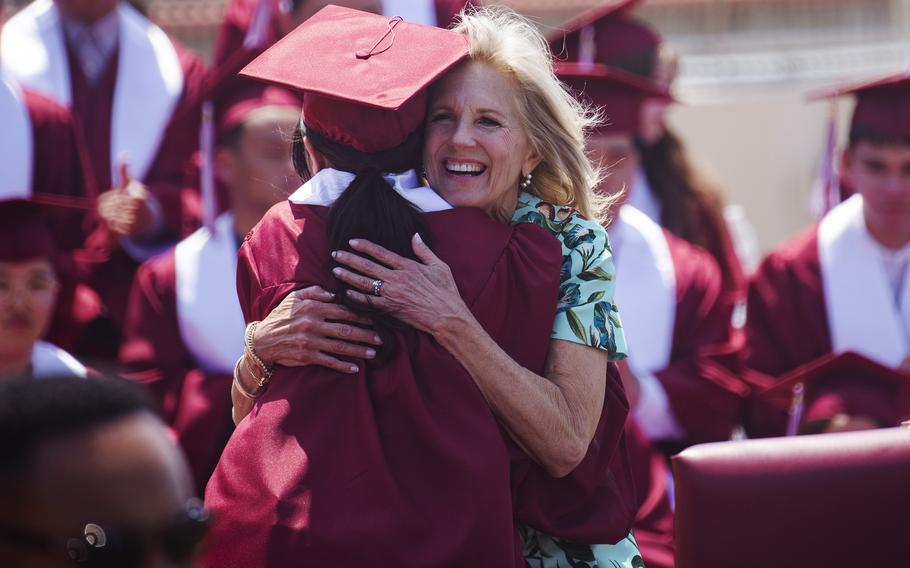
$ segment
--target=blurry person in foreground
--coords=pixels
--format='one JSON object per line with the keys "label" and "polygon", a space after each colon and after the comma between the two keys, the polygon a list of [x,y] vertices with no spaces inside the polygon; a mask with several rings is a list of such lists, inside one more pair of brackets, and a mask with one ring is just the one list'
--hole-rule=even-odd
{"label": "blurry person in foreground", "polygon": [[5,455],[0,465],[0,479],[8,489],[0,493],[0,564],[6,566],[49,568],[78,565],[141,568],[188,567],[209,520],[199,501],[192,496],[190,475],[183,457],[136,388],[122,381],[63,378],[46,381],[23,379],[0,384],[0,439]]}

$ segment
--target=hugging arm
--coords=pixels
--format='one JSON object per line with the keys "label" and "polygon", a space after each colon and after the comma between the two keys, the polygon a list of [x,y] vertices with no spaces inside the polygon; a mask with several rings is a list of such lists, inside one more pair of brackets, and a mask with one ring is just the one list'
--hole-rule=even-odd
{"label": "hugging arm", "polygon": [[341,268],[334,269],[335,276],[358,290],[371,290],[374,279],[382,279],[381,298],[351,290],[351,298],[392,314],[421,331],[429,333],[459,361],[471,375],[493,411],[504,425],[515,442],[552,475],[565,476],[583,459],[594,434],[602,410],[608,354],[604,351],[564,340],[551,340],[544,376],[537,375],[517,363],[493,341],[469,310],[460,296],[448,266],[434,255],[416,236],[412,245],[419,262],[406,259],[368,241],[352,240],[352,248],[377,260],[373,261],[358,255],[339,251],[335,256],[336,261],[366,276]]}

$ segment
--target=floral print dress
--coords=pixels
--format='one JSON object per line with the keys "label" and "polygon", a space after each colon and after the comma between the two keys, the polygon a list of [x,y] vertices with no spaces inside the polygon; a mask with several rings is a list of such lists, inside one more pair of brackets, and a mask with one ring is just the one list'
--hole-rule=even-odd
{"label": "floral print dress", "polygon": [[[526,192],[521,192],[512,223],[530,222],[549,230],[562,244],[563,261],[560,276],[560,295],[552,337],[608,351],[610,360],[622,360],[627,354],[626,343],[618,311],[613,302],[615,287],[615,267],[606,232],[600,224],[586,218],[569,207],[550,204]],[[519,528],[524,550],[525,563],[528,568],[639,568],[645,567],[632,532],[617,544],[579,544],[553,538],[521,524]]]}

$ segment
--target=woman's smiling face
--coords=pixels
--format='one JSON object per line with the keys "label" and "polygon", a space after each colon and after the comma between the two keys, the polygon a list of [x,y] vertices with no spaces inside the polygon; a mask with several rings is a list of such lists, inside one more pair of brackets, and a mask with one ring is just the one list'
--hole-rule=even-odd
{"label": "woman's smiling face", "polygon": [[466,62],[450,72],[435,85],[431,94],[424,151],[424,165],[428,182],[451,205],[481,208],[493,218],[505,221],[510,219],[516,205],[519,181],[540,162],[532,148],[520,117],[514,83],[488,63]]}

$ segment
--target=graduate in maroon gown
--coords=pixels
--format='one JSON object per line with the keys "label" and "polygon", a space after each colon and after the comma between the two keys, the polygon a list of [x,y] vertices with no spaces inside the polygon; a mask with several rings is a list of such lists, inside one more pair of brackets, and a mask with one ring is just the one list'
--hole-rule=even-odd
{"label": "graduate in maroon gown", "polygon": [[[747,387],[738,377],[738,342],[731,325],[733,298],[724,293],[723,278],[716,262],[706,251],[673,235],[627,203],[608,227],[617,268],[617,305],[621,311],[630,351],[627,365],[620,365],[633,406],[632,414],[647,437],[671,454],[692,443],[727,440],[740,420]],[[659,87],[634,75],[600,64],[558,63],[558,75],[591,102],[605,109],[608,121],[589,138],[589,148],[605,164],[611,164],[610,173],[599,190],[612,196],[627,188],[635,176],[636,150],[633,137],[639,128],[640,107],[645,99],[666,96]]]}
{"label": "graduate in maroon gown", "polygon": [[[98,200],[99,227],[89,239],[90,254],[82,259],[81,268],[104,300],[108,312],[117,324],[121,321],[130,284],[136,264],[178,239],[182,228],[181,191],[185,166],[197,147],[198,113],[181,107],[196,103],[194,93],[200,88],[203,68],[198,57],[166,36],[164,32],[123,1],[115,0],[94,0],[90,2],[35,0],[5,24],[2,37],[2,68],[26,88],[34,90],[71,109],[87,179],[84,195]],[[31,51],[35,57],[13,55]]]}
{"label": "graduate in maroon gown", "polygon": [[[554,479],[522,457],[504,435],[469,374],[428,335],[399,325],[377,313],[374,317],[386,351],[362,365],[352,377],[320,367],[259,369],[264,386],[234,388],[258,400],[230,440],[207,490],[207,501],[221,519],[206,566],[285,565],[291,557],[305,562],[349,564],[376,560],[395,566],[457,565],[522,566],[514,522],[520,520],[540,525],[545,521],[583,542],[618,541],[628,533],[628,526],[608,528],[603,522],[615,512],[606,508],[580,515],[577,505],[562,499],[562,518],[533,517],[556,495],[545,488]],[[395,40],[383,48],[376,40],[389,37],[390,20],[328,7],[253,63],[245,73],[306,90],[304,104],[309,165],[315,175],[288,200],[272,209],[244,242],[238,266],[238,290],[246,320],[261,320],[292,290],[314,283],[335,290],[329,251],[347,247],[350,236],[363,235],[409,256],[415,231],[449,264],[462,294],[479,320],[513,358],[527,368],[541,373],[552,329],[561,260],[558,242],[537,226],[505,226],[472,209],[453,209],[431,190],[420,186],[412,167],[420,163],[420,128],[427,102],[421,88],[467,53],[463,36],[392,20]],[[317,61],[340,55],[341,45],[355,55],[333,75],[317,75],[289,64],[303,48],[311,48]],[[308,37],[347,36],[332,47],[302,41]],[[364,75],[383,83],[366,90],[362,87]],[[406,80],[397,75],[406,61],[410,72]],[[408,48],[414,44],[433,47],[432,53]],[[514,519],[513,507],[529,518]]]}
{"label": "graduate in maroon gown", "polygon": [[15,377],[32,376],[38,378],[65,376],[86,377],[89,373],[82,364],[60,347],[41,339],[50,323],[59,294],[60,286],[57,274],[54,238],[50,225],[54,218],[51,213],[60,207],[21,198],[27,193],[1,192],[0,197],[0,381]]}
{"label": "graduate in maroon gown", "polygon": [[119,360],[124,376],[147,386],[186,453],[198,487],[203,490],[232,429],[230,387],[232,367],[243,352],[244,321],[236,295],[236,252],[243,238],[273,204],[287,197],[300,181],[292,167],[286,136],[299,120],[298,96],[282,89],[257,85],[227,105],[220,115],[217,174],[228,190],[228,210],[216,218],[212,228],[203,227],[166,253],[144,263],[137,273],[128,305]]}
{"label": "graduate in maroon gown", "polygon": [[[822,220],[772,251],[765,259],[750,283],[748,299],[748,349],[746,353],[750,376],[759,388],[771,386],[784,374],[828,354],[854,351],[891,369],[910,368],[910,175],[910,75],[900,74],[857,85],[837,88],[823,94],[830,96],[856,94],[857,104],[851,121],[850,142],[842,154],[840,174],[857,193],[827,213]],[[748,427],[750,435],[784,435],[786,421],[785,408],[770,404],[762,397],[756,397],[750,402]]]}
{"label": "graduate in maroon gown", "polygon": [[3,134],[0,138],[0,171],[5,172],[0,181],[0,193],[34,195],[70,206],[52,208],[45,212],[53,232],[57,258],[55,264],[60,290],[53,320],[46,336],[50,341],[67,349],[75,348],[87,325],[99,315],[100,300],[95,292],[80,280],[80,272],[77,267],[93,223],[93,201],[85,198],[83,174],[71,118],[67,110],[52,100],[35,92],[21,87],[15,79],[0,70],[0,122],[4,125]]}
{"label": "graduate in maroon gown", "polygon": [[[677,236],[708,251],[717,262],[722,273],[724,290],[737,301],[742,301],[746,284],[742,266],[724,216],[724,207],[719,190],[702,175],[688,157],[680,137],[668,129],[665,120],[666,110],[673,101],[669,97],[648,99],[640,106],[641,122],[635,136],[636,148],[636,170],[628,185],[629,203]],[[604,2],[561,25],[550,34],[551,49],[561,59],[571,62],[594,62],[650,80],[669,90],[675,73],[674,63],[660,35],[648,24],[631,14],[639,0],[612,0]],[[607,106],[607,115],[616,114]]]}

